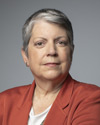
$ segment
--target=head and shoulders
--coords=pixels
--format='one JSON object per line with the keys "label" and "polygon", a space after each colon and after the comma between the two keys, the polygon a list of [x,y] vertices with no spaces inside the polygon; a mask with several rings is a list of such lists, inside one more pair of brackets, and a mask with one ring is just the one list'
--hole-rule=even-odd
{"label": "head and shoulders", "polygon": [[51,88],[56,86],[58,82],[63,83],[65,80],[67,75],[69,77],[72,84],[73,85],[69,86],[73,88],[73,92],[79,91],[85,95],[85,91],[86,92],[90,94],[98,90],[100,90],[100,88],[94,85],[85,83],[79,82],[71,78],[69,74],[70,66],[71,66],[74,48],[73,37],[73,32],[72,25],[70,21],[65,14],[57,10],[53,9],[42,9],[31,15],[26,21],[22,29],[23,41],[22,53],[23,59],[25,63],[30,69],[35,79],[35,80],[32,85],[20,86],[22,87],[16,87],[5,91],[0,94],[3,95],[9,95],[9,97],[13,96],[13,97],[18,95],[18,97],[23,94],[28,92],[32,87],[35,88],[35,82],[37,83],[41,83],[41,81],[44,88],[45,84],[46,81],[48,84],[47,88],[50,87],[48,83],[52,83],[56,85],[51,87]]}

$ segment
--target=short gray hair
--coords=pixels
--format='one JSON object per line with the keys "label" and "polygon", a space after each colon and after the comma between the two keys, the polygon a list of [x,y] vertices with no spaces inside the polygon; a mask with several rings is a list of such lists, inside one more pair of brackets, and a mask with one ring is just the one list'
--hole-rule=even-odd
{"label": "short gray hair", "polygon": [[64,28],[67,32],[68,37],[70,45],[71,45],[71,49],[73,53],[74,46],[73,41],[73,32],[72,25],[70,21],[66,15],[62,12],[58,10],[52,9],[42,9],[38,11],[31,15],[26,21],[22,29],[23,45],[23,49],[25,52],[27,56],[28,54],[28,45],[32,34],[32,30],[34,26],[34,25],[37,21],[42,19],[50,23],[54,23],[59,25]]}

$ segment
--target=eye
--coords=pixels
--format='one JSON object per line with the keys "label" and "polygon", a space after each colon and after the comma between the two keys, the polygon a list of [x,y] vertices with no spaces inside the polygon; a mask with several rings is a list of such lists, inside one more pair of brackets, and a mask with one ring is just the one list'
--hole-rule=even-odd
{"label": "eye", "polygon": [[44,47],[45,43],[44,41],[37,41],[37,43],[36,41],[34,45],[37,47],[41,47],[39,48]]}
{"label": "eye", "polygon": [[68,44],[68,42],[63,40],[59,40],[57,43],[60,45],[58,46],[67,46]]}

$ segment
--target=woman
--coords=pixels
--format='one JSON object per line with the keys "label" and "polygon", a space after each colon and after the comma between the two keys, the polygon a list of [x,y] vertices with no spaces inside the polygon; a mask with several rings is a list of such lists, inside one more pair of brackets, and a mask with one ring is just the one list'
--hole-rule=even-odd
{"label": "woman", "polygon": [[25,23],[23,27],[23,44],[22,53],[23,59],[27,67],[29,67],[34,77],[34,81],[33,81],[32,85],[23,86],[14,88],[1,93],[0,96],[0,125],[58,125],[100,125],[100,88],[94,85],[84,84],[86,83],[81,83],[71,78],[69,74],[69,70],[71,65],[74,47],[73,40],[73,32],[72,28],[71,23],[65,14],[57,10],[51,9],[42,9],[33,14]]}

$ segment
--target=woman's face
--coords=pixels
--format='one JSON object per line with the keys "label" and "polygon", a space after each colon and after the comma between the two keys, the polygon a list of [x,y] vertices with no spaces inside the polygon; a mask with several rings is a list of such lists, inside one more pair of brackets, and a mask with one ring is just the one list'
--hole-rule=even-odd
{"label": "woman's face", "polygon": [[56,24],[45,22],[47,21],[38,21],[34,26],[33,31],[32,29],[32,34],[31,38],[29,42],[28,49],[28,59],[24,54],[24,59],[25,63],[27,60],[27,64],[30,68],[34,76],[34,78],[44,79],[49,80],[54,80],[66,77],[67,73],[68,74],[71,62],[71,51],[69,46],[67,34],[65,29],[62,28]]}

